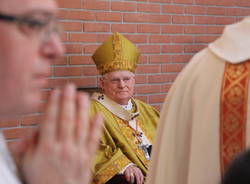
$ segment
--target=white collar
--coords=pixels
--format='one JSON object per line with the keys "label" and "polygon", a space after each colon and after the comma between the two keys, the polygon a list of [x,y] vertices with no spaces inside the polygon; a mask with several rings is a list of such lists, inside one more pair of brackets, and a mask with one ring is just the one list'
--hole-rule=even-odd
{"label": "white collar", "polygon": [[131,101],[131,99],[129,100],[127,105],[121,105],[124,109],[128,111],[132,109],[133,105]]}
{"label": "white collar", "polygon": [[250,29],[250,17],[248,17],[237,23],[226,26],[221,37],[212,43],[208,46],[211,51],[216,55],[221,58],[229,62],[234,64],[242,62],[248,59],[250,59]]}
{"label": "white collar", "polygon": [[126,121],[130,121],[134,119],[138,116],[139,116],[139,107],[138,105],[132,97],[131,102],[132,105],[132,100],[135,105],[136,109],[135,107],[136,112],[131,112],[125,109],[119,104],[109,98],[104,94],[100,93],[95,93],[92,95],[92,99],[98,102],[108,109],[111,112],[115,115],[122,119]]}

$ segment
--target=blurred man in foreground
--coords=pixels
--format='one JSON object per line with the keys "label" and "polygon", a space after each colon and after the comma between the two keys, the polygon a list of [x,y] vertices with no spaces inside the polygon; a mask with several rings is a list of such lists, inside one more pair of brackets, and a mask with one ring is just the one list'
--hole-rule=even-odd
{"label": "blurred man in foreground", "polygon": [[[2,134],[0,136],[0,184],[18,184],[22,183],[33,184],[87,184],[90,180],[90,168],[92,156],[95,152],[101,122],[101,118],[97,115],[93,120],[91,126],[88,120],[88,98],[83,94],[77,94],[73,85],[67,85],[62,91],[54,90],[50,96],[41,127],[37,133],[30,139],[21,141],[17,144],[13,145],[12,150],[13,159],[6,146]],[[0,116],[1,120],[8,118],[18,117],[23,114],[33,111],[37,108],[41,95],[40,89],[45,86],[46,82],[45,77],[49,76],[49,66],[51,61],[58,58],[64,53],[58,33],[59,29],[56,19],[56,5],[54,0],[0,0],[0,83],[1,87],[0,94]]]}

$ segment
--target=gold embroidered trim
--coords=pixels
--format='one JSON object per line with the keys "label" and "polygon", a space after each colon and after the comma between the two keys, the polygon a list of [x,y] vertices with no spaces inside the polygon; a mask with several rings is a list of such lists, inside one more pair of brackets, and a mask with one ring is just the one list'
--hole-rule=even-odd
{"label": "gold embroidered trim", "polygon": [[126,157],[127,156],[121,155],[118,159],[111,163],[110,166],[101,172],[94,176],[93,181],[94,184],[103,184],[105,183],[119,172],[127,165],[132,162]]}
{"label": "gold embroidered trim", "polygon": [[[116,117],[118,124],[122,133],[125,137],[126,138],[128,143],[129,143],[133,150],[141,161],[145,167],[145,168],[149,168],[148,167],[149,160],[146,159],[144,153],[141,149],[139,149],[137,142],[138,142],[137,138],[134,136],[132,130],[131,132],[131,128],[126,121],[121,120],[121,119]],[[141,129],[144,130],[146,129],[142,128],[144,126],[140,126]]]}
{"label": "gold embroidered trim", "polygon": [[246,145],[246,130],[247,112],[248,90],[249,79],[250,71],[250,61],[239,64],[233,64],[227,63],[225,66],[224,77],[222,85],[221,95],[220,116],[220,155],[221,171],[222,175],[229,164],[235,156],[236,154],[245,149]]}

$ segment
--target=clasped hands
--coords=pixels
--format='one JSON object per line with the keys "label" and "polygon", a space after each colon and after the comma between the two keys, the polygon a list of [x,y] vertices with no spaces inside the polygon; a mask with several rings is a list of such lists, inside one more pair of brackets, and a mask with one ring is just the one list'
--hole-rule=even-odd
{"label": "clasped hands", "polygon": [[23,140],[16,144],[12,145],[11,150],[16,159],[17,165],[21,176],[26,184],[88,184],[91,180],[91,162],[97,148],[102,121],[102,117],[99,113],[91,120],[89,120],[88,107],[89,109],[89,100],[86,94],[76,92],[75,85],[69,84],[61,91],[57,89],[53,90],[49,98],[48,102],[41,125],[38,131],[31,139]]}

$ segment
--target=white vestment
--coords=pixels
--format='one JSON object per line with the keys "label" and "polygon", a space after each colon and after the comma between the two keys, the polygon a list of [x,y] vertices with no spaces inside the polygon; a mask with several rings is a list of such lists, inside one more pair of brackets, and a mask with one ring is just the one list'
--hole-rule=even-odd
{"label": "white vestment", "polygon": [[[147,184],[218,184],[221,178],[220,163],[220,105],[221,84],[222,83],[225,65],[228,62],[234,64],[240,63],[250,59],[250,19],[249,17],[238,23],[227,26],[220,38],[194,56],[190,62],[179,75],[173,85],[165,101],[160,117],[160,124],[158,128],[157,137],[153,150],[153,154],[147,180]],[[250,140],[250,97],[248,97],[248,102],[246,128],[246,146],[249,146]]]}
{"label": "white vestment", "polygon": [[9,152],[5,143],[5,141],[1,132],[0,133],[0,184],[21,184],[21,182],[18,177],[17,175],[17,171],[15,165]]}

